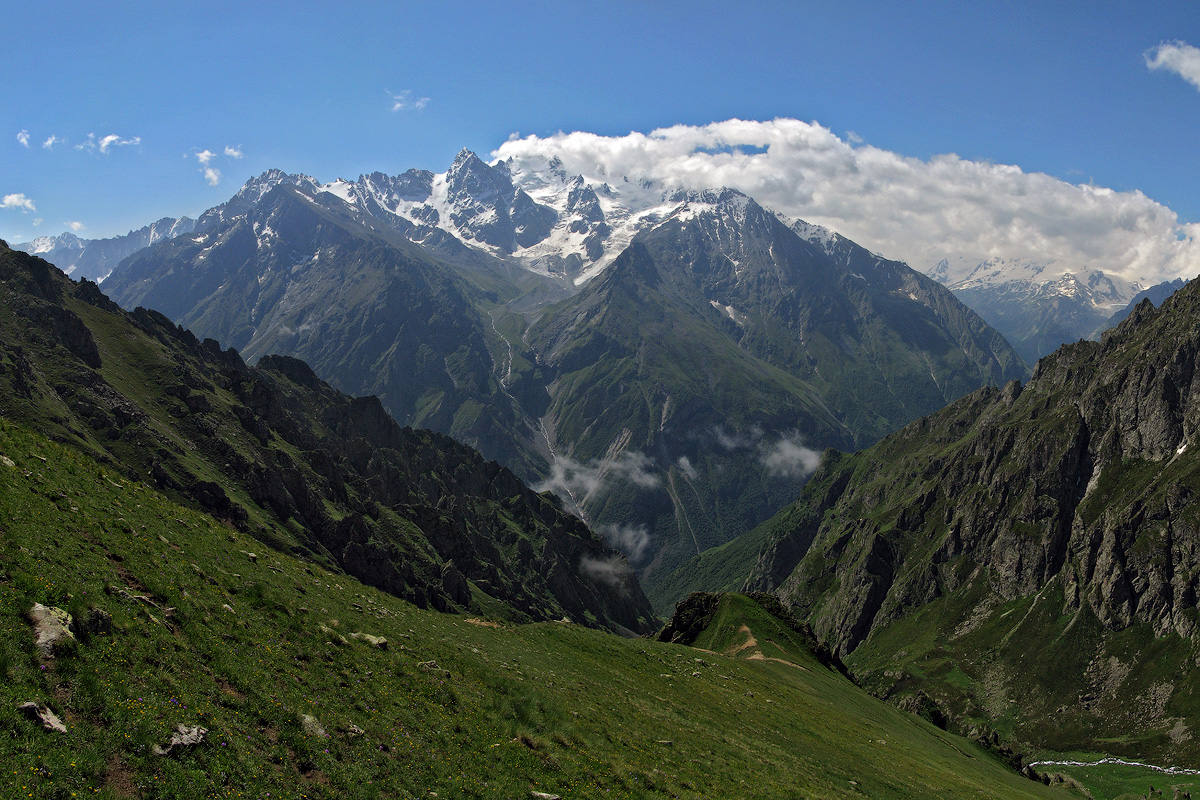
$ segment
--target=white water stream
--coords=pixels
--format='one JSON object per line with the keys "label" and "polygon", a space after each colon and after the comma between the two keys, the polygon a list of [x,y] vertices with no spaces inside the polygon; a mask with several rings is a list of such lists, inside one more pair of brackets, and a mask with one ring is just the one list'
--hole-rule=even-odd
{"label": "white water stream", "polygon": [[1071,766],[1084,767],[1104,765],[1130,766],[1148,769],[1168,775],[1200,775],[1200,770],[1171,766],[1165,767],[1142,762],[1131,761],[1113,757],[1107,757],[1093,761],[1048,760],[1032,762],[1028,765],[1032,767],[1047,766]]}

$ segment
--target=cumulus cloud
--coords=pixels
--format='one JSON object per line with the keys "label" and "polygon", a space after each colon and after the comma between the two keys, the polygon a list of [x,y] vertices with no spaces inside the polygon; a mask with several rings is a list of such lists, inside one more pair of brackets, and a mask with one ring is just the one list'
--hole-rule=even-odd
{"label": "cumulus cloud", "polygon": [[636,524],[605,524],[599,526],[596,530],[606,542],[626,555],[632,561],[640,561],[645,554],[650,543],[650,533],[644,525]]}
{"label": "cumulus cloud", "polygon": [[781,437],[763,448],[761,454],[761,461],[768,473],[776,477],[803,478],[814,472],[820,463],[820,453],[804,446],[798,435],[794,434]]}
{"label": "cumulus cloud", "polygon": [[86,139],[81,143],[74,146],[76,150],[91,152],[97,151],[106,156],[111,148],[139,145],[141,141],[141,136],[125,137],[112,133],[103,136],[98,139],[94,133],[89,132]]}
{"label": "cumulus cloud", "polygon": [[41,147],[44,149],[51,150],[58,144],[65,144],[65,140],[56,136],[57,135],[52,134],[43,141]]}
{"label": "cumulus cloud", "polygon": [[[188,153],[184,153],[184,158],[194,157],[200,166],[199,170],[209,186],[218,186],[222,177],[220,169],[216,167],[214,162],[222,157],[222,153],[205,148],[201,149],[194,149]],[[223,157],[229,159],[241,159],[244,154],[240,146],[225,145],[223,149]]]}
{"label": "cumulus cloud", "polygon": [[747,121],[735,119],[698,126],[681,125],[617,137],[578,132],[510,139],[492,153],[495,158],[512,159],[514,168],[542,169],[556,155],[570,174],[581,174],[589,181],[619,186],[625,177],[666,187],[705,188],[728,186],[741,190],[773,210],[829,227],[877,252],[927,270],[945,256],[977,263],[995,257],[1051,264],[1060,271],[1095,268],[1129,279],[1156,281],[1200,272],[1200,224],[1182,224],[1173,210],[1136,191],[1119,191],[1087,184],[1073,184],[1045,174],[1026,172],[1017,166],[964,159],[951,153],[921,160],[841,137],[817,123],[790,119]]}
{"label": "cumulus cloud", "polygon": [[33,200],[22,193],[5,194],[0,201],[0,208],[9,209],[18,209],[27,212],[36,211],[36,206]]}
{"label": "cumulus cloud", "polygon": [[29,131],[23,129],[17,133],[16,138],[19,143],[25,148],[29,148],[30,136]]}
{"label": "cumulus cloud", "polygon": [[71,231],[77,233],[83,231],[86,226],[80,221],[68,221],[64,223]]}
{"label": "cumulus cloud", "polygon": [[1177,75],[1200,90],[1200,49],[1180,41],[1162,43],[1143,54],[1147,67],[1152,70],[1166,70]]}
{"label": "cumulus cloud", "polygon": [[580,573],[594,580],[600,581],[624,590],[631,573],[630,567],[624,558],[617,556],[601,559],[583,556],[580,562]]}
{"label": "cumulus cloud", "polygon": [[420,96],[415,96],[412,90],[406,89],[398,93],[393,93],[387,90],[385,90],[391,99],[392,104],[391,109],[392,112],[406,111],[420,111],[425,109],[428,105],[430,101],[430,97]]}

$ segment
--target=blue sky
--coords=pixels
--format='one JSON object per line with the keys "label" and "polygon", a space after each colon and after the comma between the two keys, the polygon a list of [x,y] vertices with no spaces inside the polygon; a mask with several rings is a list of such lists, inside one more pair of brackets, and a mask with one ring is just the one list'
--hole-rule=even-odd
{"label": "blue sky", "polygon": [[[117,235],[163,215],[195,214],[227,198],[248,177],[272,166],[328,179],[376,170],[395,172],[414,166],[442,171],[463,145],[486,155],[511,136],[581,130],[609,135],[725,120],[788,117],[817,122],[841,136],[856,135],[877,148],[923,159],[945,152],[1123,190],[1139,189],[1189,221],[1200,221],[1200,159],[1196,159],[1200,91],[1169,70],[1149,70],[1143,54],[1160,43],[1179,40],[1200,46],[1200,12],[1195,3],[926,3],[714,3],[694,2],[398,3],[10,4],[5,13],[8,74],[0,89],[0,196],[24,195],[0,210],[0,237],[16,242],[79,222],[82,236]],[[206,149],[221,179],[212,186],[195,154]],[[43,148],[50,135],[67,141]]]}

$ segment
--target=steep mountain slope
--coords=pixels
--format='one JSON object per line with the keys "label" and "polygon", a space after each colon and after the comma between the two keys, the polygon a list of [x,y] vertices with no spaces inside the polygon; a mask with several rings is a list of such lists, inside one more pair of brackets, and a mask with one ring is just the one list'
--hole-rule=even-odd
{"label": "steep mountain slope", "polygon": [[[159,309],[200,336],[214,338],[254,360],[267,353],[284,353],[301,358],[345,392],[378,395],[390,414],[404,424],[431,428],[451,435],[504,462],[527,478],[539,473],[540,460],[532,444],[533,435],[512,401],[501,392],[490,347],[499,347],[490,319],[477,307],[521,295],[523,284],[504,280],[500,267],[460,261],[460,268],[479,277],[479,282],[506,292],[502,296],[465,280],[458,272],[393,232],[374,230],[361,223],[341,199],[305,184],[292,185],[280,174],[245,188],[227,203],[201,216],[195,235],[179,238],[131,257],[105,286],[126,308],[141,305]],[[546,279],[540,279],[548,293],[556,287]],[[524,272],[526,280],[539,281],[538,276]]]}
{"label": "steep mountain slope", "polygon": [[[429,797],[524,798],[536,791],[573,798],[599,796],[661,798],[867,796],[881,798],[1049,798],[1070,796],[1019,776],[977,747],[870,697],[799,647],[788,648],[792,665],[724,656],[646,639],[628,640],[572,624],[516,625],[421,610],[341,575],[281,553],[242,554],[258,543],[69,449],[0,419],[0,612],[0,703],[2,718],[0,794],[13,797],[206,798],[213,797],[408,798]],[[72,611],[80,634],[51,659],[39,655],[26,614],[38,602]],[[730,604],[719,624],[753,628],[763,641],[776,637],[769,617],[751,604]],[[25,702],[45,704],[64,722],[66,733],[48,732],[16,711]],[[203,742],[155,756],[179,725],[203,727]],[[352,636],[358,632],[386,639],[385,648]]]}
{"label": "steep mountain slope", "polygon": [[1135,299],[1142,286],[1093,269],[1072,273],[1046,265],[991,259],[969,270],[953,269],[945,260],[930,270],[930,275],[950,288],[958,298],[1004,335],[1026,362],[1032,364],[1061,345],[1098,335],[1117,311]]}
{"label": "steep mountain slope", "polygon": [[[889,430],[982,384],[1022,376],[1024,367],[1002,339],[936,283],[899,264],[875,257],[843,239],[833,254],[805,240],[747,197],[728,190],[694,195],[660,225],[640,236],[605,272],[574,297],[553,308],[525,334],[538,362],[551,378],[545,424],[556,455],[571,462],[564,470],[574,505],[596,523],[635,522],[649,531],[658,548],[647,553],[652,577],[761,520],[794,488],[818,458],[806,445],[846,447],[871,442]],[[570,487],[570,464],[612,465],[619,476],[622,460],[652,465],[662,481],[637,480]]]}
{"label": "steep mountain slope", "polygon": [[123,312],[88,281],[76,285],[45,261],[0,246],[0,413],[83,449],[244,530],[272,546],[305,553],[419,605],[440,608],[478,608],[505,604],[517,618],[569,619],[613,629],[643,631],[654,623],[647,602],[622,561],[573,516],[563,513],[551,499],[528,490],[511,472],[442,435],[399,427],[376,398],[348,398],[317,379],[305,363],[286,357],[268,357],[254,370],[210,339],[203,342],[154,311]]}
{"label": "steep mountain slope", "polygon": [[58,266],[67,274],[77,279],[82,278],[103,282],[123,259],[155,243],[191,232],[196,222],[188,217],[174,218],[166,217],[125,235],[104,239],[84,239],[68,232],[52,237],[39,237],[30,242],[13,245],[15,249],[37,255]]}
{"label": "steep mountain slope", "polygon": [[1193,442],[1200,425],[1197,361],[1200,350],[1200,285],[1181,288],[1156,310],[1147,299],[1101,341],[1064,346],[1040,362],[1029,384],[983,389],[851,456],[830,455],[796,502],[775,520],[748,587],[776,589],[878,693],[936,704],[963,729],[986,724],[1018,739],[1046,746],[1187,759],[1200,758],[1196,651],[1200,610],[1200,457]]}

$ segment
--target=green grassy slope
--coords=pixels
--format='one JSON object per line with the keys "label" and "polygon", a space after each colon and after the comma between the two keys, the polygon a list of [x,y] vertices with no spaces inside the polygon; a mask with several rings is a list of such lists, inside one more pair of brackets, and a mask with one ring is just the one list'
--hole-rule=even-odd
{"label": "green grassy slope", "polygon": [[174,499],[229,520],[266,544],[334,564],[372,585],[427,607],[467,610],[484,593],[532,620],[569,619],[644,633],[657,627],[649,606],[627,570],[587,571],[584,561],[611,564],[616,554],[552,500],[525,488],[513,474],[444,435],[400,427],[386,413],[378,398],[348,398],[319,380],[303,362],[285,357],[265,357],[255,369],[211,340],[201,341],[153,311],[123,312],[90,283],[74,283],[45,261],[0,247],[0,414],[115,464],[131,479],[148,480]]}
{"label": "green grassy slope", "polygon": [[[571,624],[491,625],[472,618],[426,611],[260,544],[30,430],[0,419],[0,476],[0,794],[7,797],[430,797],[527,797],[533,789],[571,797],[1051,797],[1067,795],[1017,776],[973,745],[875,700],[811,658],[753,605],[732,600],[706,644],[720,650],[736,642],[723,632],[747,625],[768,655],[775,642],[788,663],[732,657],[654,641],[625,639]],[[113,614],[113,633],[93,636],[51,662],[37,659],[24,613],[37,601],[83,614],[93,606]],[[162,758],[148,752],[182,722],[207,728],[205,744]],[[14,712],[17,703],[46,702],[64,719],[67,734],[46,733]],[[300,715],[313,715],[331,736],[327,739],[304,734]],[[385,650],[345,637],[357,631],[387,637]]]}

